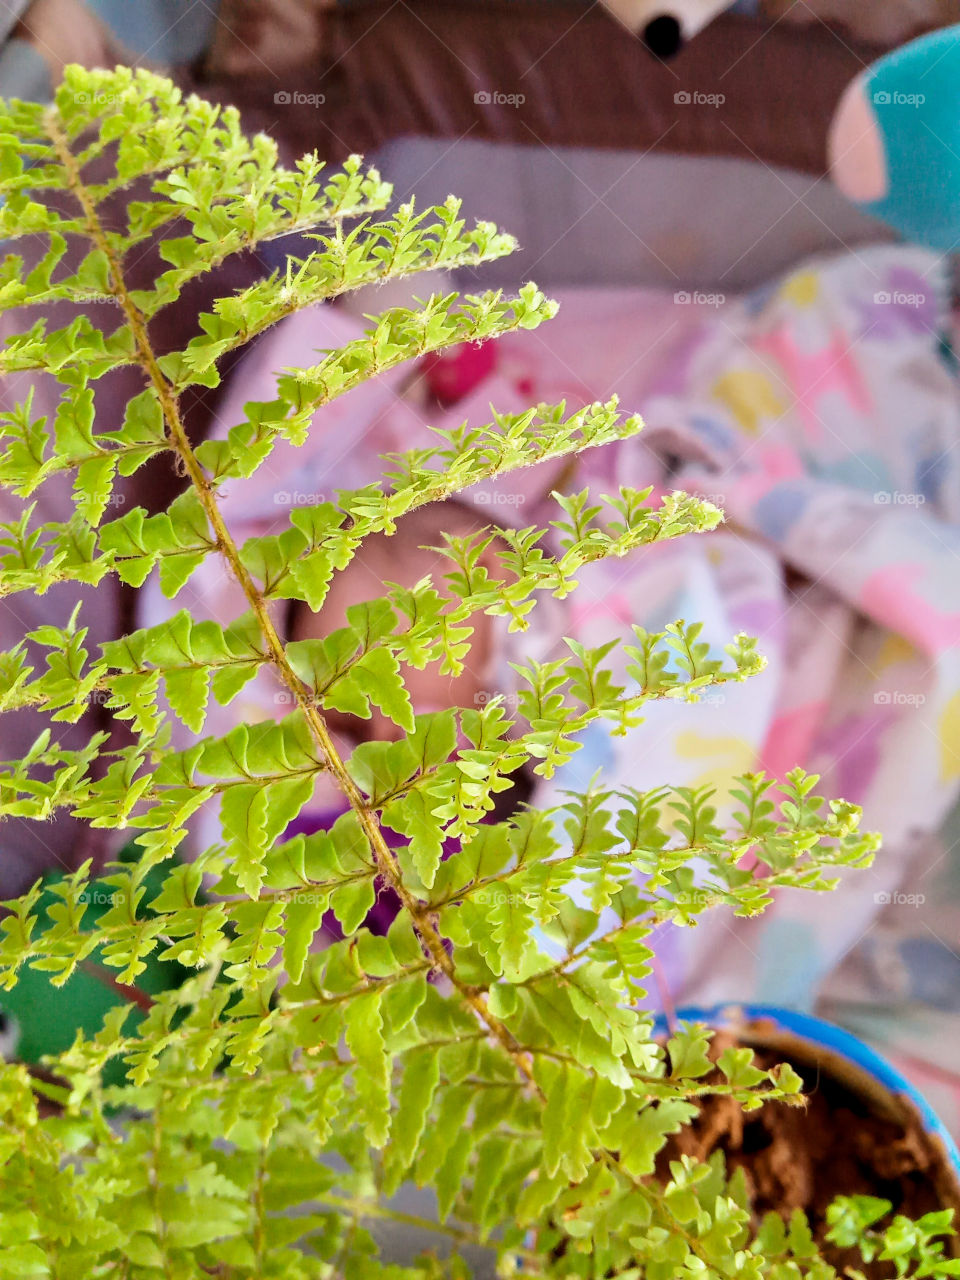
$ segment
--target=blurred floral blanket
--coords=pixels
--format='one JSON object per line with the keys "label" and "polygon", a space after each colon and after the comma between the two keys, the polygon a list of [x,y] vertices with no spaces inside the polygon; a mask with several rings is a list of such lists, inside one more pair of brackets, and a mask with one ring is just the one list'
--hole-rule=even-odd
{"label": "blurred floral blanket", "polygon": [[[657,942],[665,983],[676,1005],[743,999],[822,1009],[886,1049],[913,1075],[931,1071],[950,1090],[960,1041],[960,871],[951,836],[941,834],[960,780],[960,409],[950,344],[946,268],[922,249],[885,246],[819,259],[743,299],[679,292],[577,290],[560,296],[560,317],[538,331],[507,336],[494,347],[462,352],[412,378],[408,367],[347,395],[323,411],[305,448],[282,447],[224,511],[240,537],[285,528],[291,507],[374,479],[371,456],[423,444],[428,420],[440,427],[489,420],[489,405],[508,411],[565,398],[570,408],[618,393],[625,408],[642,412],[648,427],[637,439],[581,456],[575,478],[544,466],[466,494],[484,521],[527,525],[556,518],[548,494],[556,483],[610,494],[620,484],[697,491],[724,507],[728,524],[719,531],[588,567],[573,599],[536,609],[528,635],[503,636],[484,682],[509,699],[516,683],[509,662],[556,653],[563,635],[591,644],[684,618],[704,620],[704,637],[719,650],[742,630],[758,636],[770,666],[761,677],[709,694],[701,704],[653,703],[643,727],[618,740],[596,726],[560,777],[539,787],[534,801],[547,805],[603,768],[605,785],[723,787],[732,775],[760,768],[779,776],[798,763],[823,775],[820,791],[863,805],[866,825],[885,834],[874,869],[849,874],[834,895],[784,894],[763,918],[743,922],[717,910],[695,931],[663,926]],[[356,337],[364,323],[333,307],[287,319],[255,347],[230,384],[220,413],[223,431],[241,419],[245,401],[273,398],[273,369],[316,362],[316,352]],[[207,729],[224,732],[232,721],[285,714],[276,689],[262,674]],[[226,622],[244,609],[212,567],[195,574],[193,610]],[[144,623],[158,622],[169,606],[152,594]],[[960,1104],[941,1098],[946,1120],[957,1125]],[[424,406],[425,386],[444,402]]]}

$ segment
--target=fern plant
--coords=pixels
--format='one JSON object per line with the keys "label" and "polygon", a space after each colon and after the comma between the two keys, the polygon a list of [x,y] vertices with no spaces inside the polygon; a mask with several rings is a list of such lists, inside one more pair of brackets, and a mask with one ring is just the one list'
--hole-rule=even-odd
{"label": "fern plant", "polygon": [[[291,510],[278,534],[238,541],[220,510],[219,493],[262,467],[277,441],[306,442],[317,413],[350,388],[424,352],[535,326],[555,307],[531,284],[509,297],[439,295],[379,316],[363,338],[288,371],[224,438],[194,444],[183,427],[181,397],[218,383],[218,362],[284,316],[373,282],[446,266],[475,266],[513,248],[487,223],[467,227],[456,204],[385,214],[391,189],[356,158],[328,175],[314,156],[288,171],[268,137],[245,138],[237,118],[144,71],[68,72],[51,105],[2,104],[0,236],[42,238],[43,255],[30,267],[8,255],[0,277],[2,307],[62,302],[62,328],[39,322],[8,340],[0,357],[3,372],[31,371],[58,380],[61,400],[52,424],[32,413],[30,398],[2,418],[1,484],[21,502],[20,517],[1,526],[0,596],[101,582],[111,574],[138,588],[152,572],[173,599],[207,557],[219,557],[244,593],[247,611],[225,628],[185,611],[89,651],[79,605],[65,626],[45,625],[0,657],[0,709],[41,711],[50,723],[25,756],[0,767],[0,814],[42,822],[60,809],[99,827],[131,832],[136,859],[109,867],[110,907],[91,924],[89,863],[46,890],[54,897],[41,920],[38,886],[4,907],[0,981],[9,988],[23,965],[62,985],[97,947],[120,984],[135,985],[148,957],[180,963],[193,975],[151,1001],[138,1023],[132,998],[91,1038],[80,1034],[42,1080],[8,1064],[0,1074],[0,1276],[176,1280],[465,1275],[464,1251],[481,1244],[495,1253],[500,1271],[544,1276],[831,1276],[802,1219],[754,1224],[742,1186],[717,1164],[673,1166],[669,1182],[652,1179],[655,1158],[670,1135],[696,1114],[697,1098],[726,1093],[748,1109],[774,1098],[800,1106],[800,1080],[789,1066],[762,1072],[743,1048],[708,1060],[709,1032],[680,1026],[664,1047],[644,1010],[651,932],[663,920],[692,923],[708,906],[762,911],[774,889],[826,890],[837,868],[867,864],[876,846],[853,806],[815,794],[816,778],[796,770],[780,787],[751,774],[732,783],[735,816],[728,825],[708,792],[609,793],[600,781],[558,810],[517,807],[508,820],[490,820],[496,797],[522,765],[547,778],[576,751],[578,734],[596,720],[623,734],[660,698],[696,699],[708,685],[744,679],[762,666],[752,640],[733,637],[724,663],[682,622],[625,648],[629,685],[616,684],[608,645],[521,670],[523,689],[509,717],[501,700],[419,716],[408,699],[406,670],[429,668],[455,675],[468,657],[474,622],[482,612],[522,631],[544,596],[566,597],[590,561],[716,526],[720,513],[682,493],[651,504],[649,492],[556,494],[558,541],[535,528],[448,539],[443,578],[352,607],[347,624],[325,638],[291,641],[277,628],[278,600],[319,611],[334,577],[372,534],[393,534],[406,513],[515,468],[623,439],[641,429],[612,402],[568,413],[561,404],[439,434],[434,450],[396,455],[363,488]],[[314,251],[219,303],[180,351],[156,354],[151,329],[185,286],[233,253],[318,226]],[[891,1274],[954,1274],[942,1255],[950,1214],[889,1222],[882,1201],[842,1201],[833,1212],[835,1240],[890,1260]],[[209,697],[225,705],[262,669],[287,690],[290,714],[202,736]],[[162,456],[186,479],[167,511],[105,518],[117,480]],[[438,1246],[408,1268],[381,1261],[370,1228],[384,1219],[418,1225]],[[386,714],[400,738],[338,753],[324,713]],[[345,812],[327,831],[288,837],[321,776],[343,793]],[[130,734],[120,742],[95,732],[80,750],[57,739],[96,697]],[[121,419],[98,410],[97,381],[133,365],[143,376]],[[219,806],[223,840],[192,859],[174,857],[202,806]],[[59,522],[41,521],[32,498],[52,477],[72,475],[74,509]],[[166,267],[147,289],[132,289],[127,264],[155,240]],[[418,1219],[392,1202],[402,1184],[434,1188],[437,1212]],[[385,937],[363,924],[380,890],[395,892],[400,911]],[[83,312],[92,297],[116,301],[116,327],[98,330]],[[344,940],[320,948],[318,931],[329,910]],[[187,748],[171,745],[171,716],[193,739]],[[64,265],[70,243],[86,245],[76,271]],[[103,218],[104,202],[124,199],[124,218]],[[36,669],[25,644],[46,650],[46,668]],[[103,1073],[123,1065],[125,1082],[109,1085]],[[147,877],[163,872],[162,890],[148,893]]]}

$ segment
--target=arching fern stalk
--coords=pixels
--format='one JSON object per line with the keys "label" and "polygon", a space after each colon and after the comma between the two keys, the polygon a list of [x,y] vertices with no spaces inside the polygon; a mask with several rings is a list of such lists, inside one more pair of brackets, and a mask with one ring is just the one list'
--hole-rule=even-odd
{"label": "arching fern stalk", "polygon": [[[0,976],[11,987],[25,964],[63,984],[96,946],[121,983],[134,984],[150,954],[197,969],[189,982],[156,998],[138,1025],[123,1007],[51,1064],[59,1109],[39,1121],[30,1077],[14,1066],[0,1075],[0,1273],[5,1277],[363,1277],[382,1273],[368,1226],[379,1218],[411,1219],[388,1202],[405,1180],[435,1187],[440,1214],[419,1224],[441,1244],[437,1257],[388,1274],[463,1274],[462,1247],[487,1242],[504,1270],[551,1276],[829,1276],[801,1228],[753,1234],[748,1209],[718,1169],[678,1164],[668,1187],[649,1180],[664,1137],[689,1120],[702,1093],[726,1092],[750,1109],[769,1097],[799,1101],[795,1072],[756,1070],[747,1051],[727,1051],[714,1085],[702,1029],[681,1029],[663,1052],[641,1010],[652,928],[665,918],[687,922],[714,903],[756,913],[779,886],[825,889],[835,867],[868,862],[876,841],[858,833],[854,807],[814,796],[815,779],[795,772],[778,795],[760,775],[733,784],[738,816],[722,830],[708,796],[693,793],[572,795],[560,814],[521,809],[507,822],[483,821],[521,763],[549,777],[593,720],[623,732],[652,698],[685,698],[761,668],[752,640],[735,637],[722,665],[683,623],[627,647],[629,688],[615,684],[604,649],[571,648],[566,662],[529,666],[512,720],[501,702],[416,716],[404,687],[408,667],[458,671],[482,611],[521,629],[541,596],[569,594],[584,563],[718,524],[718,510],[679,493],[656,505],[627,489],[596,506],[585,495],[557,496],[561,553],[551,555],[539,529],[449,540],[449,575],[353,608],[348,625],[322,640],[287,641],[276,626],[276,601],[298,600],[315,610],[368,535],[393,532],[405,513],[503,472],[631,436],[641,425],[608,403],[570,414],[550,406],[440,436],[436,450],[397,457],[364,488],[290,514],[282,532],[239,543],[220,512],[219,489],[255,473],[280,439],[303,443],[319,410],[350,388],[424,352],[540,324],[555,308],[530,284],[517,295],[440,296],[383,314],[364,337],[279,380],[276,400],[253,404],[225,438],[192,445],[180,415],[185,390],[218,384],[217,361],[283,317],[373,281],[500,257],[513,243],[488,224],[465,227],[455,201],[421,215],[407,205],[378,220],[391,191],[356,159],[329,176],[312,156],[286,171],[268,138],[245,139],[237,119],[144,72],[71,70],[50,107],[6,103],[0,140],[1,236],[42,238],[44,255],[32,268],[10,255],[2,268],[2,306],[63,301],[76,309],[63,329],[40,323],[7,341],[0,365],[57,379],[61,394],[54,422],[33,417],[30,399],[4,418],[0,481],[22,501],[22,517],[3,527],[0,595],[120,578],[139,587],[153,570],[171,598],[208,557],[219,557],[246,596],[247,612],[226,629],[185,612],[87,652],[83,613],[32,633],[48,664],[34,670],[23,644],[1,656],[0,709],[39,709],[51,722],[26,757],[1,767],[0,813],[44,821],[59,809],[138,836],[140,860],[111,870],[112,907],[88,923],[88,866],[51,889],[56,901],[39,925],[37,888],[11,904],[1,926]],[[315,252],[218,305],[183,351],[158,356],[151,323],[190,281],[237,252],[275,237],[319,225]],[[293,710],[281,720],[202,737],[208,696],[226,704],[264,667],[285,684]],[[166,513],[104,519],[116,479],[165,454],[188,482]],[[369,716],[372,703],[398,726],[402,737],[339,755],[324,718],[331,706]],[[78,720],[94,696],[132,729],[130,745],[61,746],[57,725]],[[327,832],[284,838],[322,774],[333,778],[350,808]],[[139,368],[143,383],[121,420],[97,410],[97,380],[123,365]],[[219,805],[224,840],[184,865],[170,860],[202,805]],[[73,476],[75,509],[63,522],[41,522],[32,495],[63,471]],[[851,1201],[836,1210],[841,1238],[883,1247],[875,1206]],[[379,885],[394,889],[402,907],[386,938],[363,927]],[[130,289],[127,265],[156,240],[167,267],[148,289]],[[942,1220],[919,1227],[903,1254],[908,1270],[938,1255]],[[144,178],[153,191],[106,224],[103,203]],[[83,304],[108,294],[118,306],[112,333],[92,326]],[[311,950],[327,909],[341,922],[345,941]],[[188,750],[171,748],[167,706],[196,737]],[[101,1071],[113,1059],[126,1064],[128,1084],[106,1088]],[[148,901],[145,875],[164,868],[164,889]],[[68,244],[87,243],[77,270],[65,266]],[[447,837],[459,837],[462,851],[441,859]],[[692,896],[693,859],[708,872]]]}

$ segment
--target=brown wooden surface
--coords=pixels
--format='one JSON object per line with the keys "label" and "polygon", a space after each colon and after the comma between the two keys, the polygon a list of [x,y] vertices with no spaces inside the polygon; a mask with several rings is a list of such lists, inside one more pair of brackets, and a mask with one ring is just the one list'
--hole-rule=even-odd
{"label": "brown wooden surface", "polygon": [[[280,137],[292,154],[315,147],[332,160],[354,151],[369,153],[401,136],[488,139],[517,143],[749,157],[815,174],[824,172],[827,125],[843,88],[878,52],[818,22],[801,29],[786,23],[771,26],[731,14],[717,20],[669,64],[660,63],[604,10],[549,0],[399,0],[377,0],[315,15],[317,40],[303,42],[310,58],[298,63],[289,42],[280,58],[273,47],[244,52],[235,45],[227,62],[234,74],[228,79],[212,78],[205,91],[242,106],[250,122]],[[490,90],[526,96],[522,106],[477,104],[474,94]],[[676,104],[675,93],[724,94],[723,108]],[[324,94],[323,106],[274,103],[277,92]]]}

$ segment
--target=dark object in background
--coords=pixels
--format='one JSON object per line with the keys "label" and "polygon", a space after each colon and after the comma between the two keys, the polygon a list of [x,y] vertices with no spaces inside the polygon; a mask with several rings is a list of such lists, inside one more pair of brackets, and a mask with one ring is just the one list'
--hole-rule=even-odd
{"label": "dark object in background", "polygon": [[649,22],[643,31],[643,41],[647,48],[657,57],[663,59],[670,59],[678,54],[684,43],[681,26],[677,18],[667,15],[661,15]]}

